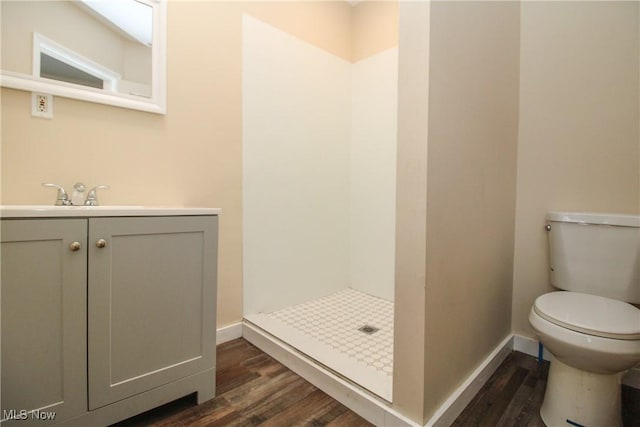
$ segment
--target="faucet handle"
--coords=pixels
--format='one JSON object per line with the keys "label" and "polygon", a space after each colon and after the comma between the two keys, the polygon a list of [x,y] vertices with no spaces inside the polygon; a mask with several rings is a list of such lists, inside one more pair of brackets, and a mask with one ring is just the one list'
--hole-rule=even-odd
{"label": "faucet handle", "polygon": [[89,206],[98,206],[97,193],[96,195],[97,190],[110,188],[110,186],[108,185],[98,185],[89,190],[87,197],[84,203],[84,205]]}
{"label": "faucet handle", "polygon": [[67,206],[71,204],[71,201],[63,187],[59,185],[51,183],[42,183],[42,186],[55,188],[58,190],[57,193],[57,198],[55,204],[56,206],[60,206],[62,205]]}

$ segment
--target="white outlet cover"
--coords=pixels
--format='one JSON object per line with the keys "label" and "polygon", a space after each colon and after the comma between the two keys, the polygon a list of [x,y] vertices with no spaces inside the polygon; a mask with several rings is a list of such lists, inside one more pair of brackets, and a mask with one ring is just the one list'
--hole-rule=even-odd
{"label": "white outlet cover", "polygon": [[31,102],[32,106],[32,116],[51,119],[53,116],[53,96],[50,94],[44,94],[40,93],[32,92]]}

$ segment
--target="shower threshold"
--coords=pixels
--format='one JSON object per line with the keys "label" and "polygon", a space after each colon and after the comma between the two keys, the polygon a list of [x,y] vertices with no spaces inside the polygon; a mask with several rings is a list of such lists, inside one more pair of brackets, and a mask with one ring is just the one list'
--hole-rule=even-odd
{"label": "shower threshold", "polygon": [[352,289],[347,289],[326,297],[278,310],[271,313],[245,315],[246,320],[338,374],[388,402],[392,402],[393,338],[393,303]]}

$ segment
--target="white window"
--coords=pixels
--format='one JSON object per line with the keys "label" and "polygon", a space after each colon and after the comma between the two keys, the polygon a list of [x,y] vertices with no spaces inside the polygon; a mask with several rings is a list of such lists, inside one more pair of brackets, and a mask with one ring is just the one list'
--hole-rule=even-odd
{"label": "white window", "polygon": [[101,89],[116,93],[121,76],[117,73],[69,49],[38,33],[34,32],[33,67],[33,76],[40,77]]}

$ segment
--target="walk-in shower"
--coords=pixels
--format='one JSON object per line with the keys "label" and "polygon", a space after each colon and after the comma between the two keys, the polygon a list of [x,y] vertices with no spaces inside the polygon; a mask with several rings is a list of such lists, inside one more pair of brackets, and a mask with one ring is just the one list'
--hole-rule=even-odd
{"label": "walk-in shower", "polygon": [[395,236],[395,206],[397,87],[397,47],[387,48],[356,61],[345,60],[251,16],[244,16],[243,23],[243,282],[245,319],[337,373],[388,401],[392,399]]}

